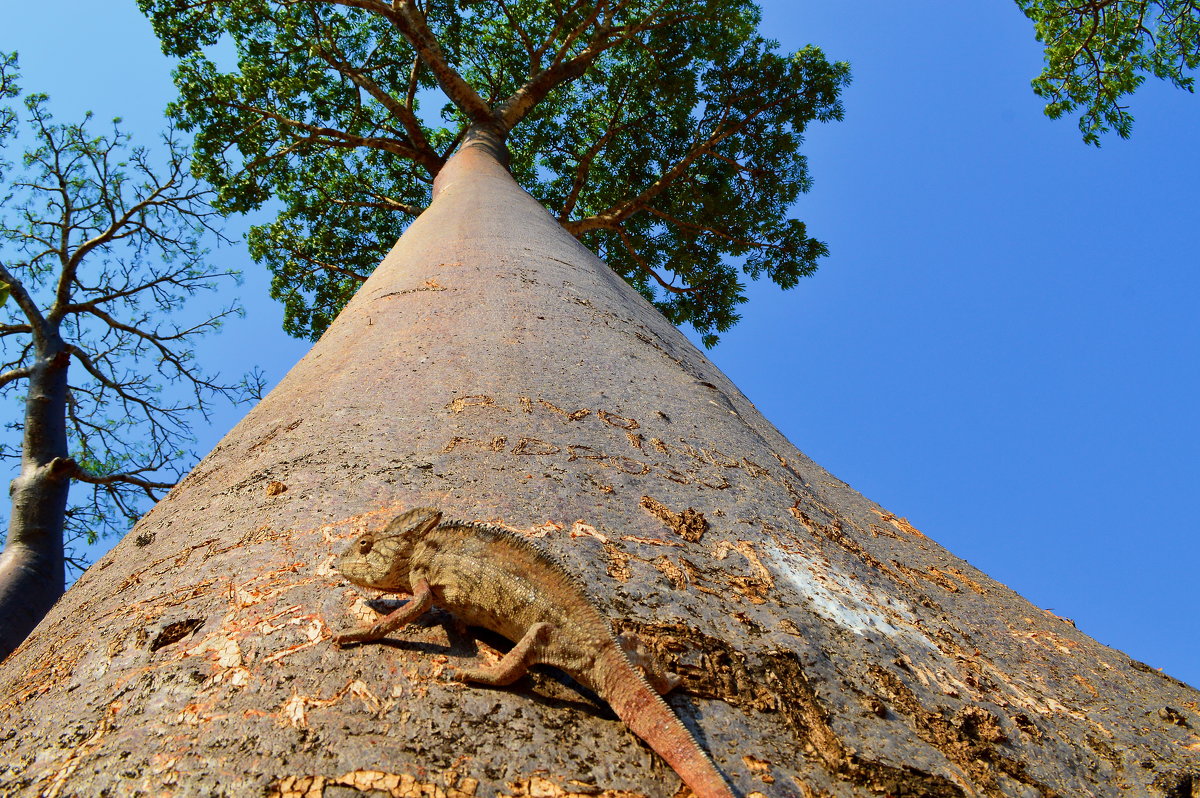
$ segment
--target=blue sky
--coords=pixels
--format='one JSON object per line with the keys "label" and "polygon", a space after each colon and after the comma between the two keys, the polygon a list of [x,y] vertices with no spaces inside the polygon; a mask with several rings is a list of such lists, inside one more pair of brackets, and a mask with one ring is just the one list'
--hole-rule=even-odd
{"label": "blue sky", "polygon": [[[1195,414],[1200,336],[1197,327],[1200,154],[1200,100],[1166,85],[1148,84],[1131,100],[1136,122],[1132,141],[1107,138],[1100,150],[1083,145],[1071,120],[1048,121],[1028,86],[1042,60],[1030,26],[1010,0],[986,3],[764,0],[765,30],[791,51],[811,42],[854,67],[845,122],[813,128],[805,148],[816,184],[795,210],[832,249],[818,274],[790,292],[755,285],[743,320],[710,355],[775,424],[807,454],[965,559],[1100,640],[1194,685],[1200,685],[1200,630],[1194,593],[1200,555],[1195,484],[1200,477],[1200,427]],[[55,3],[9,3],[2,13],[0,50],[20,50],[24,87],[50,93],[56,116],[69,121],[90,108],[100,120],[118,115],[147,144],[162,124],[162,106],[173,96],[166,62],[132,0],[108,3],[61,0]],[[219,253],[247,275],[241,293],[251,313],[202,347],[200,357],[231,375],[260,364],[274,384],[308,347],[280,332],[281,310],[266,297],[266,279],[239,248]],[[197,448],[206,452],[244,411],[220,412]]]}

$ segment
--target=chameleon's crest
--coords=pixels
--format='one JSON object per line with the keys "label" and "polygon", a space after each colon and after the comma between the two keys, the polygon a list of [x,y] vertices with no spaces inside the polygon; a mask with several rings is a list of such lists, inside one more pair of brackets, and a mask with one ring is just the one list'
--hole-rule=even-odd
{"label": "chameleon's crest", "polygon": [[394,518],[384,529],[382,535],[406,535],[418,540],[441,521],[442,511],[436,508],[426,507],[418,507],[407,511]]}
{"label": "chameleon's crest", "polygon": [[455,526],[460,529],[469,531],[481,539],[492,541],[500,541],[529,553],[547,573],[556,574],[565,582],[586,596],[588,592],[585,585],[577,576],[566,569],[561,562],[535,541],[509,529],[485,523],[454,521]]}

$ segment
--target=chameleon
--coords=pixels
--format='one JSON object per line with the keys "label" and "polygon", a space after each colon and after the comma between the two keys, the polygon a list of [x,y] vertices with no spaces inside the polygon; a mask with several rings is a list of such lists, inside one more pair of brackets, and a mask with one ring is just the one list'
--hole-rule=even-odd
{"label": "chameleon", "polygon": [[338,560],[337,569],[353,585],[412,595],[408,602],[373,624],[333,635],[336,646],[377,640],[419,618],[434,604],[450,612],[465,625],[484,627],[516,643],[496,664],[455,671],[458,680],[505,687],[520,678],[533,663],[558,667],[608,703],[620,719],[672,767],[697,798],[734,798],[731,789],[713,763],[659,694],[675,686],[670,676],[654,673],[638,645],[615,635],[608,620],[588,598],[578,581],[554,558],[532,542],[499,526],[442,519],[441,510],[421,506],[397,516],[381,531],[369,531],[357,538]]}

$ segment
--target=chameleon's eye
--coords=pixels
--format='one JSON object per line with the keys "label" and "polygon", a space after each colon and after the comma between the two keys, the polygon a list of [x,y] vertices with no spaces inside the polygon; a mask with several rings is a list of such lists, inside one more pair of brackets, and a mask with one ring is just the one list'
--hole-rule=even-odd
{"label": "chameleon's eye", "polygon": [[367,536],[359,540],[357,544],[357,550],[360,555],[366,555],[370,553],[373,547],[373,540]]}

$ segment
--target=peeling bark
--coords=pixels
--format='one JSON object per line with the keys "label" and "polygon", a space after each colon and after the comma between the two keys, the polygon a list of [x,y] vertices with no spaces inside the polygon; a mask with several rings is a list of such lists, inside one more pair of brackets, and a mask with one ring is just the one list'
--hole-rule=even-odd
{"label": "peeling bark", "polygon": [[389,610],[338,579],[332,557],[355,536],[416,505],[437,505],[450,517],[498,523],[536,538],[577,574],[604,611],[684,681],[668,701],[742,795],[750,796],[965,796],[1188,795],[1200,773],[1200,693],[1099,644],[942,549],[907,523],[860,496],[796,450],[698,350],[516,186],[489,146],[466,146],[438,175],[435,198],[312,351],[110,554],[88,571],[0,671],[0,791],[8,793],[329,796],[350,789],[376,795],[539,795],[674,796],[680,780],[592,697],[557,672],[543,671],[502,690],[461,686],[446,674],[507,645],[489,634],[464,633],[437,611],[382,643],[338,651],[329,634]]}

